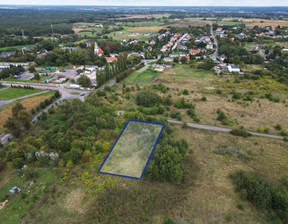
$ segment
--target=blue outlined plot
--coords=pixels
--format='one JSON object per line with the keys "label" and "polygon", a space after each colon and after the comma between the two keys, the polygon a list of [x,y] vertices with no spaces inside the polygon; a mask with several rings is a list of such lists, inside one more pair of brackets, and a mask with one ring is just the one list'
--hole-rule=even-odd
{"label": "blue outlined plot", "polygon": [[99,173],[129,178],[136,179],[141,179],[143,176],[157,144],[159,140],[164,128],[164,124],[160,123],[142,121],[134,120],[129,120],[126,124],[116,141],[98,170]]}

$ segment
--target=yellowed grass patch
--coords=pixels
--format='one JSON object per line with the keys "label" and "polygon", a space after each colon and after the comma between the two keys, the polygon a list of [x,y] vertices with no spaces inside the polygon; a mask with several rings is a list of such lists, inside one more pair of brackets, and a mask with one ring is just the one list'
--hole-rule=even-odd
{"label": "yellowed grass patch", "polygon": [[151,32],[149,33],[153,32],[157,32],[161,29],[163,28],[159,26],[152,26],[150,27],[134,27],[127,30],[129,32]]}
{"label": "yellowed grass patch", "polygon": [[[24,106],[26,110],[30,112],[33,108],[35,109],[38,105],[39,107],[40,102],[44,101],[45,99],[49,99],[53,94],[49,95],[40,95],[29,98],[22,100],[18,101]],[[12,116],[12,108],[14,104],[12,105],[7,107],[0,111],[0,133],[1,133],[6,130],[5,129],[3,126],[10,116]]]}

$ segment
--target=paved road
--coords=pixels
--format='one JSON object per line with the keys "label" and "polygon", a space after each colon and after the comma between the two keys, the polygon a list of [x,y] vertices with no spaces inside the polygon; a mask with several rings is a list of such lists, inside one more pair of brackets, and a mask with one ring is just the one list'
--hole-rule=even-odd
{"label": "paved road", "polygon": [[216,46],[216,50],[215,51],[211,57],[213,60],[216,60],[218,56],[218,44],[217,40],[214,35],[213,29],[213,25],[211,25],[211,32],[210,30],[211,34],[212,38],[213,38],[215,46]]}
{"label": "paved road", "polygon": [[[226,132],[226,133],[231,131],[233,129],[217,127],[215,126],[203,125],[192,123],[187,123],[187,126],[190,127],[194,128],[207,130],[221,132]],[[269,138],[278,139],[284,139],[284,137],[280,136],[265,134],[253,132],[248,132],[251,134],[255,136],[265,137]],[[167,120],[169,123],[180,124],[182,125],[185,122],[172,120]]]}

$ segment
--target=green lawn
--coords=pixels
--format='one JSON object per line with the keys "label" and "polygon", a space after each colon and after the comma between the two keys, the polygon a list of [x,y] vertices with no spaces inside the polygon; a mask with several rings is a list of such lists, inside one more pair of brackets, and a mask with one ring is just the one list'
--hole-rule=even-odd
{"label": "green lawn", "polygon": [[73,92],[70,94],[75,95],[79,95],[81,93],[79,92]]}
{"label": "green lawn", "polygon": [[[27,183],[23,177],[19,175],[14,175],[0,190],[0,201],[2,202],[6,199],[8,199],[8,202],[2,210],[0,210],[0,217],[1,223],[10,224],[19,223],[23,215],[25,215],[28,211],[30,206],[34,204],[34,201],[44,193],[45,193],[45,189],[56,181],[58,176],[59,176],[60,170],[53,170],[50,168],[37,168],[39,176],[30,181],[34,181],[33,185],[28,188]],[[15,186],[20,187],[21,191],[20,193],[10,194],[9,190]],[[25,192],[26,197],[24,198],[21,197],[21,192]],[[23,197],[25,195],[22,193]]]}
{"label": "green lawn", "polygon": [[32,89],[16,88],[10,88],[0,91],[0,99],[3,100],[7,100],[16,98],[32,94],[42,92],[43,90],[36,89]]}
{"label": "green lawn", "polygon": [[21,45],[17,46],[13,46],[5,47],[0,48],[0,51],[7,51],[17,49],[21,49],[19,48],[26,47],[30,48],[34,45]]}

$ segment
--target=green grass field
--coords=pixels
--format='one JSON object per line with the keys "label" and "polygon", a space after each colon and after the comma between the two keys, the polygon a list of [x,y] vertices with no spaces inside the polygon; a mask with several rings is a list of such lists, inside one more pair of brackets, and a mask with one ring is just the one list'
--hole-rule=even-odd
{"label": "green grass field", "polygon": [[154,78],[158,76],[158,74],[160,73],[156,72],[150,70],[146,70],[140,73],[138,72],[135,72],[125,79],[125,81],[130,82],[128,81],[143,82],[151,82]]}
{"label": "green grass field", "polygon": [[[193,69],[191,68],[187,65],[177,65],[172,69],[170,70],[174,73],[172,73],[172,76],[179,77],[185,77],[202,78],[210,78],[215,76],[214,72],[213,71],[209,71],[200,69]],[[168,69],[167,71],[169,71]]]}
{"label": "green grass field", "polygon": [[23,47],[28,47],[29,48],[33,46],[34,45],[20,45],[18,46],[14,46],[4,47],[0,48],[0,51],[7,51],[12,50],[19,49]]}
{"label": "green grass field", "polygon": [[31,89],[15,88],[10,88],[0,91],[0,99],[5,100],[13,99],[16,98],[32,94],[41,92],[44,90],[35,89]]}

